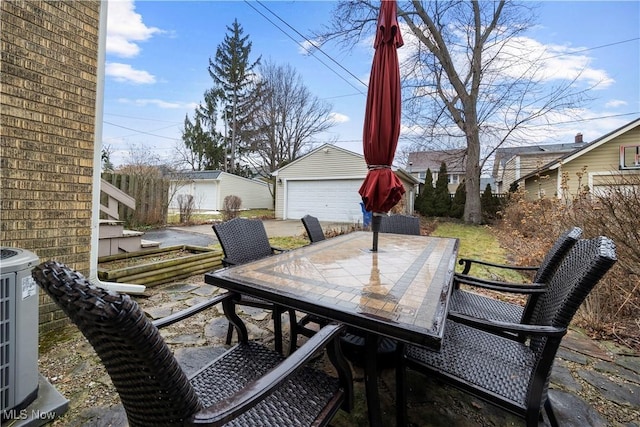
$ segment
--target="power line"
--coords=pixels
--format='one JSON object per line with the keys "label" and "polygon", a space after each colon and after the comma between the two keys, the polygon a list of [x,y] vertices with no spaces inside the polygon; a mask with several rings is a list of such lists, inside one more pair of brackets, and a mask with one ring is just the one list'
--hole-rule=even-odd
{"label": "power line", "polygon": [[[131,128],[115,124],[107,121],[103,121],[104,124],[107,124],[116,127],[132,131],[138,133],[144,134],[155,137],[169,140],[174,141],[178,141],[181,139],[177,138],[174,138],[168,137],[161,135],[154,134],[150,132],[138,130]],[[156,129],[160,130],[168,128],[167,126],[166,128]],[[170,126],[168,127],[174,127],[172,126],[174,125]]]}
{"label": "power line", "polygon": [[556,55],[542,58],[539,60],[546,60],[564,56],[573,55],[602,48],[614,46],[616,45],[640,40],[640,36],[636,38],[634,38],[616,42],[614,42],[607,44],[583,49],[570,52],[566,52],[561,54]]}
{"label": "power line", "polygon": [[[365,93],[363,92],[340,74],[334,69],[321,60],[315,53],[296,40],[283,29],[260,11],[253,6],[249,0],[245,0],[245,3],[253,9],[270,23],[316,59],[327,68],[360,93],[364,95]],[[367,85],[345,68],[340,65],[340,66],[358,81],[366,87]],[[262,6],[291,28],[293,28],[265,6],[258,1]],[[319,48],[315,48],[334,62],[338,63]],[[303,36],[302,36],[305,40],[313,45],[313,43]],[[297,30],[293,29],[299,34]]]}

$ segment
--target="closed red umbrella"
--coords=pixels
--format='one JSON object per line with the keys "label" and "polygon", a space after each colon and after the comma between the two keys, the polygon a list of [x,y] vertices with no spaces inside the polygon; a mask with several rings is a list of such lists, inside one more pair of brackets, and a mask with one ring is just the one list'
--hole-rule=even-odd
{"label": "closed red umbrella", "polygon": [[377,242],[380,220],[379,214],[386,213],[400,201],[405,189],[398,177],[391,170],[400,131],[401,107],[400,77],[397,50],[403,43],[397,20],[396,1],[382,1],[379,13],[374,46],[375,50],[369,82],[363,133],[363,150],[368,169],[367,175],[359,190],[366,210],[373,213],[372,229],[374,233],[373,251],[377,251]]}

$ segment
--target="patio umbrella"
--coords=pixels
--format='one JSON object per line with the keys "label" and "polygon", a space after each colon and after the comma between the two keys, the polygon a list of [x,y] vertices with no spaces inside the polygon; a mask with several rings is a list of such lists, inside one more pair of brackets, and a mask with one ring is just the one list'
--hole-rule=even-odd
{"label": "patio umbrella", "polygon": [[382,1],[379,13],[374,45],[375,49],[369,82],[363,130],[363,150],[368,169],[367,175],[359,190],[366,210],[373,213],[372,227],[373,233],[373,251],[377,251],[378,235],[381,219],[380,215],[385,214],[399,202],[405,191],[401,182],[391,169],[400,131],[401,104],[400,79],[397,50],[403,43],[397,20],[395,1]]}

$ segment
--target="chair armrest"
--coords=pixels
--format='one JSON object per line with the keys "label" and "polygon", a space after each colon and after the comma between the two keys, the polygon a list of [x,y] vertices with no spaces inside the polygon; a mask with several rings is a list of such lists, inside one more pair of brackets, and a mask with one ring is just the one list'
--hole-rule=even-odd
{"label": "chair armrest", "polygon": [[449,312],[448,319],[477,329],[503,336],[504,333],[508,333],[533,336],[561,337],[566,334],[567,328],[551,326],[539,325],[519,324],[478,318],[453,311]]}
{"label": "chair armrest", "polygon": [[494,263],[480,260],[472,259],[461,258],[458,262],[459,265],[464,265],[464,270],[463,268],[462,274],[467,274],[469,271],[473,263],[493,267],[513,270],[528,271],[533,271],[537,270],[540,266],[517,266],[502,264]]}
{"label": "chair armrest", "polygon": [[515,293],[527,294],[544,293],[548,287],[543,283],[525,283],[521,284],[508,282],[494,281],[486,279],[480,279],[470,276],[459,274],[454,274],[454,283],[457,285],[462,284],[499,291]]}
{"label": "chair armrest", "polygon": [[153,321],[153,325],[160,329],[190,317],[202,311],[227,299],[234,297],[234,293],[228,292],[223,294],[222,294],[203,302],[194,305],[188,308],[164,317],[160,319]]}
{"label": "chair armrest", "polygon": [[343,325],[331,324],[324,327],[299,348],[278,365],[262,377],[251,382],[235,394],[224,399],[209,407],[203,409],[191,417],[190,423],[197,424],[221,425],[246,412],[270,394],[279,386],[304,366],[316,353],[324,348],[331,340],[336,339],[340,333],[345,328]]}

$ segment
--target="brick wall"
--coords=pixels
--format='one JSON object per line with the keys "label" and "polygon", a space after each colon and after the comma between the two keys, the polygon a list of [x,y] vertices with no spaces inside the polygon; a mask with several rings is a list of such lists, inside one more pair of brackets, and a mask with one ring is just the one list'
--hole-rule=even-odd
{"label": "brick wall", "polygon": [[[1,153],[0,158],[0,240],[3,246],[20,247],[36,253],[42,260],[57,259],[88,275],[89,270],[91,233],[91,212],[99,15],[100,1],[0,1],[1,38],[0,87],[2,110],[0,122]],[[40,321],[42,331],[58,327],[67,320],[41,292]]]}

